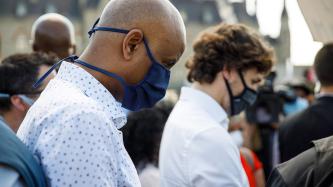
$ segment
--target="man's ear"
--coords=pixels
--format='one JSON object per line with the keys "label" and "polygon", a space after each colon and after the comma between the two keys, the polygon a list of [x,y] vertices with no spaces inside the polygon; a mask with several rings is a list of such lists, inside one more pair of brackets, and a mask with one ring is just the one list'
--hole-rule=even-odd
{"label": "man's ear", "polygon": [[126,60],[130,60],[139,47],[139,45],[142,41],[143,43],[143,38],[144,36],[142,31],[138,29],[133,29],[129,31],[129,32],[125,37],[123,41],[122,52],[123,50],[123,55]]}
{"label": "man's ear", "polygon": [[76,54],[76,45],[75,44],[71,44],[73,45],[68,49],[70,50],[69,53],[71,55]]}
{"label": "man's ear", "polygon": [[236,80],[238,75],[237,71],[235,69],[225,68],[227,67],[223,68],[222,73],[225,79],[226,79],[230,82],[232,82]]}
{"label": "man's ear", "polygon": [[24,102],[19,96],[15,95],[14,95],[10,97],[10,99],[12,106],[18,110],[22,111],[23,112],[28,110],[29,108],[29,106],[25,103]]}
{"label": "man's ear", "polygon": [[225,79],[229,80],[231,77],[231,72],[229,68],[225,67],[224,67],[222,71],[222,75]]}

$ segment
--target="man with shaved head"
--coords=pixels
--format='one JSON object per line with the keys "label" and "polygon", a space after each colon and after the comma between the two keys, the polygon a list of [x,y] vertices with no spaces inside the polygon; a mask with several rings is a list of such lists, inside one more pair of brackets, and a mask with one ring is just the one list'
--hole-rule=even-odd
{"label": "man with shaved head", "polygon": [[55,53],[58,57],[62,59],[70,55],[75,54],[76,50],[75,39],[74,27],[70,20],[63,16],[59,14],[55,13],[49,13],[41,16],[35,21],[32,27],[31,37],[32,41],[32,47],[33,51],[41,51],[47,53],[51,52]]}
{"label": "man with shaved head", "polygon": [[[80,57],[70,56],[63,61],[58,73],[29,111],[18,132],[18,136],[39,159],[44,169],[50,186],[140,186],[136,170],[124,147],[121,134],[119,130],[126,122],[126,116],[122,108],[134,111],[151,107],[164,96],[169,83],[170,69],[179,59],[185,49],[185,27],[179,12],[168,0],[111,0],[105,7],[101,16],[89,32],[91,38],[90,42]],[[46,73],[35,85],[40,84],[47,75]]]}

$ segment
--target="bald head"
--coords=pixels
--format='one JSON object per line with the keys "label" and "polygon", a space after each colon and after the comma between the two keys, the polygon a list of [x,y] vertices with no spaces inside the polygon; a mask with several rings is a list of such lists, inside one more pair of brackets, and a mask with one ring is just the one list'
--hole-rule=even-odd
{"label": "bald head", "polygon": [[59,58],[64,58],[70,55],[75,53],[76,48],[75,43],[74,27],[70,20],[63,16],[59,14],[53,13],[48,13],[50,14],[45,14],[39,17],[34,23],[32,27],[31,37],[32,41],[32,46],[34,51],[40,51],[48,53],[51,52],[55,53]]}
{"label": "bald head", "polygon": [[[178,61],[184,51],[186,41],[184,23],[178,10],[167,0],[110,0],[104,9],[96,26],[90,33],[94,33],[91,38],[89,44],[80,57],[80,59],[100,68],[107,71],[122,77],[125,82],[130,85],[137,84],[144,79],[147,74],[154,63],[158,63],[169,69]],[[111,77],[86,68],[95,77],[117,98],[121,98],[124,92],[119,82]],[[158,73],[155,78],[159,80]]]}
{"label": "bald head", "polygon": [[[153,55],[158,62],[167,67],[170,67],[176,63],[182,54],[185,48],[185,27],[181,16],[177,9],[167,0],[110,0],[103,11],[97,27],[109,27],[129,30],[129,34],[122,34],[104,31],[99,31],[95,32],[88,47],[89,50],[85,50],[85,52],[90,51],[96,58],[101,57],[95,61],[102,61],[108,58],[107,55],[112,55],[113,64],[119,62],[118,68],[125,64],[123,61],[132,61],[131,64],[135,64],[142,68],[149,66],[151,63],[147,57],[147,53],[143,42],[143,38],[147,39],[149,47]],[[140,73],[131,74],[132,78],[136,79],[135,76],[142,77]],[[121,67],[129,71],[130,66]],[[109,67],[111,62],[107,62]],[[100,54],[96,55],[97,50]]]}
{"label": "bald head", "polygon": [[128,29],[139,25],[156,23],[154,24],[168,24],[169,22],[183,26],[183,22],[181,17],[177,9],[167,0],[110,0],[104,9],[101,16],[100,24],[112,26],[117,27],[125,27]]}
{"label": "bald head", "polygon": [[154,42],[154,40],[164,40],[166,35],[170,39],[176,40],[180,43],[185,41],[185,27],[181,16],[177,9],[171,4],[169,0],[111,0],[106,6],[103,11],[101,17],[99,25],[104,26],[114,27],[126,29],[130,30],[136,28],[142,30],[146,38],[150,39],[150,42]]}

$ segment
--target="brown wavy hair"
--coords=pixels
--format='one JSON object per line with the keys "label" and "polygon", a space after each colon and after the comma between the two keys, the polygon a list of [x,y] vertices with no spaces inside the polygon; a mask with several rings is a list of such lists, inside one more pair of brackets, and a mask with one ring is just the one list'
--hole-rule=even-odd
{"label": "brown wavy hair", "polygon": [[218,24],[220,25],[208,29],[201,34],[193,46],[194,54],[191,59],[187,61],[186,66],[189,70],[188,81],[192,82],[197,81],[201,83],[213,83],[217,73],[223,70],[225,66],[228,70],[234,69],[244,71],[255,67],[259,73],[268,74],[275,62],[275,57],[273,49],[259,37],[259,35],[249,28],[241,24]]}

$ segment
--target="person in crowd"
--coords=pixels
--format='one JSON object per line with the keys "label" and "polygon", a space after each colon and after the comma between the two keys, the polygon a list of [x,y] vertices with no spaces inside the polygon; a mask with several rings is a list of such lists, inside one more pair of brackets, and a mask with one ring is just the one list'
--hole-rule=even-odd
{"label": "person in crowd", "polygon": [[[100,17],[89,32],[91,39],[88,45],[80,57],[71,56],[56,64],[53,68],[62,63],[57,75],[50,83],[26,116],[18,132],[18,136],[39,159],[46,174],[47,179],[50,186],[140,186],[138,175],[133,163],[125,149],[120,128],[126,124],[126,117],[123,108],[133,111],[151,107],[164,96],[169,83],[170,69],[176,63],[183,53],[186,41],[184,23],[178,10],[167,0],[111,0],[106,5]],[[35,86],[44,80],[40,79]]]}
{"label": "person in crowd", "polygon": [[281,108],[283,116],[286,117],[292,115],[301,111],[307,108],[309,104],[308,102],[309,101],[304,98],[298,95],[294,89],[290,86],[286,85],[282,84],[284,85],[280,85],[276,86],[275,90],[279,97],[280,97],[282,104]]}
{"label": "person in crowd", "polygon": [[314,187],[312,186],[325,187],[332,186],[333,184],[333,136],[331,136],[318,140],[312,141],[312,147],[293,158],[277,166],[272,172],[268,180],[267,185],[269,187]]}
{"label": "person in crowd", "polygon": [[158,167],[158,163],[160,143],[164,126],[169,115],[175,103],[175,100],[177,97],[176,93],[172,90],[168,90],[166,96],[151,109],[143,109],[137,112],[133,112],[129,114],[127,123],[122,130],[123,131],[124,143],[125,147],[134,163],[138,172],[140,181],[142,187],[156,187],[160,186],[160,176]]}
{"label": "person in crowd", "polygon": [[174,107],[179,98],[178,93],[173,89],[168,89],[164,98],[155,105],[154,108],[161,111],[164,115],[167,119],[168,118]]}
{"label": "person in crowd", "polygon": [[259,159],[255,153],[251,150],[245,147],[240,147],[240,152],[241,162],[248,179],[250,187],[265,187],[265,176],[262,162]]}
{"label": "person in crowd", "polygon": [[124,129],[124,143],[125,147],[134,163],[137,169],[142,187],[158,187],[160,183],[159,173],[158,166],[158,159],[159,147],[162,134],[166,119],[164,115],[161,111],[155,108],[153,109],[145,109],[135,112],[129,114],[127,123]]}
{"label": "person in crowd", "polygon": [[[32,187],[42,187],[46,186],[45,176],[41,167],[27,148],[16,136],[16,131],[27,112],[45,86],[48,82],[48,79],[39,87],[36,90],[32,89],[32,85],[51,65],[55,63],[56,59],[53,57],[40,53],[33,53],[31,54],[17,54],[7,57],[0,64],[0,154],[0,186],[16,186],[18,185]],[[53,74],[48,78],[52,78]]]}
{"label": "person in crowd", "polygon": [[303,111],[283,121],[279,129],[279,144],[281,157],[281,161],[284,162],[294,157],[300,153],[310,148],[311,148],[311,141],[327,137],[333,135],[333,118],[332,114],[333,110],[333,77],[332,73],[333,69],[333,64],[331,63],[333,59],[333,43],[330,43],[323,46],[318,52],[315,59],[314,66],[315,72],[321,85],[320,93],[317,95],[313,104]]}
{"label": "person in crowd", "polygon": [[33,24],[31,32],[31,39],[32,47],[33,51],[39,51],[47,53],[54,53],[61,59],[62,59],[76,53],[75,31],[72,22],[67,18],[59,14],[55,13],[48,13],[39,17]]}
{"label": "person in crowd", "polygon": [[309,83],[301,82],[297,82],[295,83],[291,83],[290,85],[291,87],[295,92],[297,96],[307,100],[307,101],[311,105],[315,98],[314,91],[314,86]]}
{"label": "person in crowd", "polygon": [[186,63],[189,70],[188,80],[193,83],[191,87],[182,88],[179,101],[174,108],[166,124],[161,143],[159,163],[161,178],[162,187],[192,186],[201,187],[228,186],[248,186],[248,181],[242,167],[238,148],[228,133],[228,116],[236,115],[255,102],[257,94],[257,89],[264,77],[270,70],[274,61],[272,49],[265,43],[248,27],[238,24],[220,24],[203,32],[194,44],[194,56]]}
{"label": "person in crowd", "polygon": [[230,119],[229,128],[229,133],[232,139],[239,149],[240,151],[241,162],[248,179],[249,183],[249,187],[264,187],[265,185],[265,177],[262,163],[254,152],[250,149],[244,146],[244,140],[245,142],[244,135],[245,134],[244,130],[246,130],[245,125],[249,125],[244,121],[244,115],[240,114],[240,115],[235,116]]}
{"label": "person in crowd", "polygon": [[26,115],[28,110],[35,101],[46,86],[50,79],[55,76],[55,71],[47,78],[45,82],[35,89],[32,86],[34,83],[40,77],[55,63],[58,61],[56,57],[41,53],[32,53],[30,54],[15,54],[8,57],[3,60],[0,65],[0,115],[5,123],[16,133],[21,123]]}

